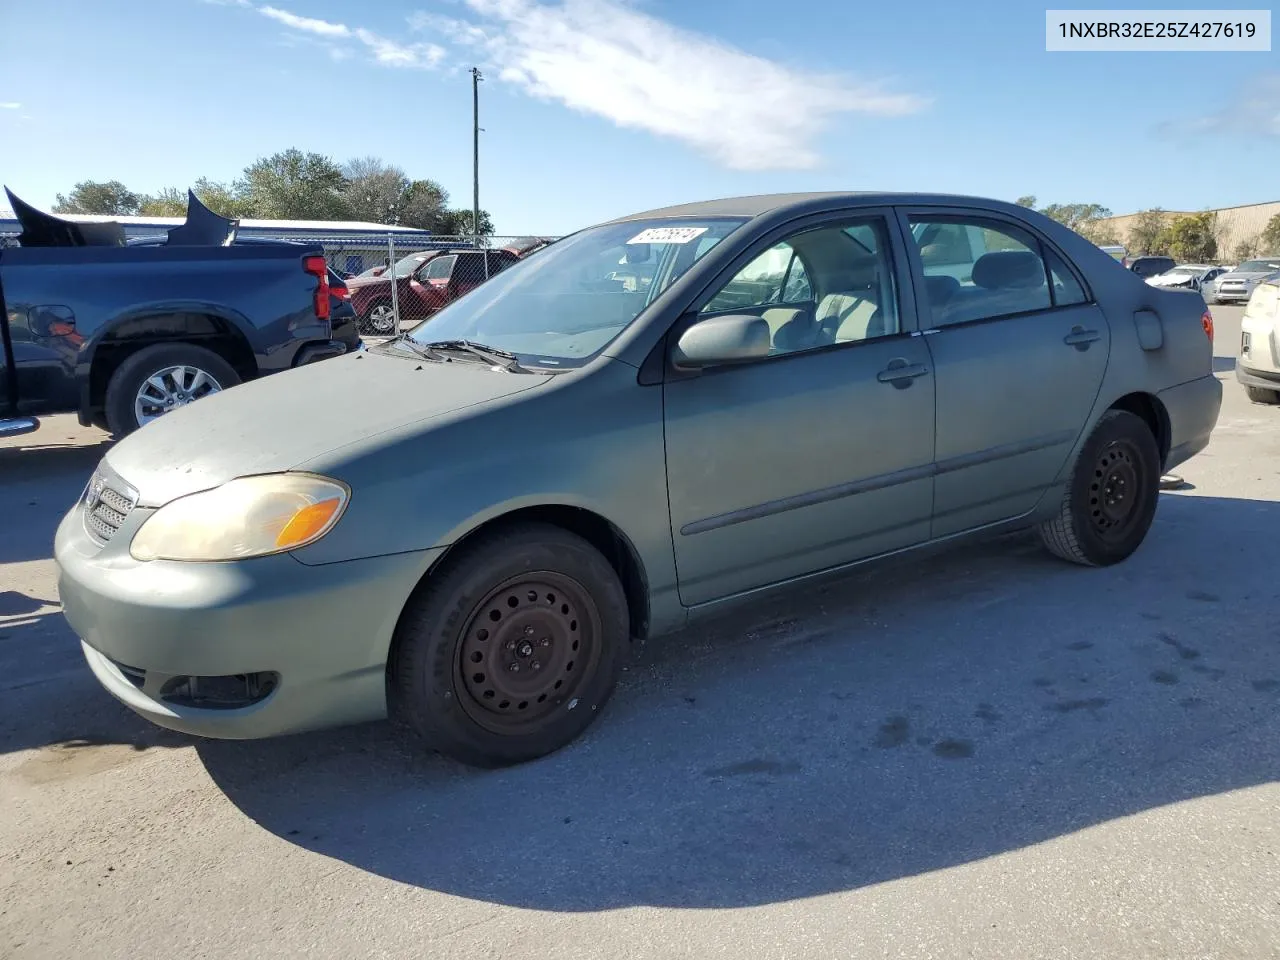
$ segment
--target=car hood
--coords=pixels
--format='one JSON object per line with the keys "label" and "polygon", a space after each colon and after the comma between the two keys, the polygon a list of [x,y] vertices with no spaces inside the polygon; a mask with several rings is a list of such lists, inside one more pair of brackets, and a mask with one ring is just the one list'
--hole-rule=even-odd
{"label": "car hood", "polygon": [[1190,284],[1195,278],[1187,275],[1174,275],[1162,274],[1147,279],[1147,283],[1156,286],[1172,286]]}
{"label": "car hood", "polygon": [[214,487],[240,476],[288,470],[344,446],[396,428],[476,407],[545,384],[553,375],[505,373],[468,361],[445,363],[379,353],[363,352],[311,364],[240,385],[160,417],[118,443],[105,457],[107,467],[135,489],[141,506],[158,506],[185,495]]}
{"label": "car hood", "polygon": [[1219,283],[1236,280],[1256,281],[1270,275],[1271,271],[1266,272],[1244,272],[1238,273],[1234,272],[1222,275],[1217,279]]}

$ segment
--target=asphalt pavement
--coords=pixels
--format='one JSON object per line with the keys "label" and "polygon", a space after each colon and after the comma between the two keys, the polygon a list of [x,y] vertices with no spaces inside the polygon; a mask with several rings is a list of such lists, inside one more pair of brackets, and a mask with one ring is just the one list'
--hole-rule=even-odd
{"label": "asphalt pavement", "polygon": [[1280,472],[1280,409],[1251,405],[1232,376],[1241,310],[1217,307],[1217,369],[1225,384],[1225,406],[1211,447],[1179,470],[1187,487],[1164,494],[1148,542],[1125,565],[1094,571],[1055,562],[1026,534],[860,572],[645,647],[604,715],[583,741],[543,761],[500,772],[475,772],[422,752],[382,724],[263,742],[207,742],[151,728],[99,689],[59,611],[51,542],[56,524],[106,448],[101,434],[53,417],[39,434],[0,443],[0,956],[16,958],[154,957],[712,958],[1280,958]]}

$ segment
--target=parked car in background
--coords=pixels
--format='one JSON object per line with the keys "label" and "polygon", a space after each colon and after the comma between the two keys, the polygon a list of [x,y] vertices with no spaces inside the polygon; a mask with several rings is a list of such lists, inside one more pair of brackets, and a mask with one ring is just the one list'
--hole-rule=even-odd
{"label": "parked car in background", "polygon": [[1102,245],[1100,248],[1124,267],[1129,265],[1127,249],[1122,245]]}
{"label": "parked car in background", "polygon": [[1224,272],[1226,268],[1202,264],[1182,264],[1164,272],[1147,278],[1147,283],[1167,289],[1183,289],[1201,291],[1205,283],[1213,281]]}
{"label": "parked car in background", "polygon": [[1257,284],[1270,274],[1280,270],[1280,257],[1265,257],[1243,262],[1233,269],[1217,278],[1213,290],[1213,303],[1244,303],[1249,300]]}
{"label": "parked car in background", "polygon": [[[1220,411],[1222,384],[1212,373],[1212,319],[1199,298],[1148,286],[1070,228],[1013,203],[943,195],[861,193],[739,197],[636,214],[573,233],[448,304],[408,333],[354,355],[243,386],[165,418],[106,452],[84,500],[68,511],[55,537],[60,602],[95,676],[111,694],[154,723],[208,737],[253,738],[397,716],[431,748],[486,767],[532,760],[571,743],[601,715],[633,645],[742,603],[873,559],[1018,528],[1036,528],[1049,552],[1080,565],[1120,564],[1142,545],[1158,509],[1160,476],[1206,447]],[[982,251],[958,265],[959,227],[983,234]],[[465,252],[435,258],[424,268],[453,278]],[[100,499],[123,505],[107,530],[93,520]],[[644,285],[611,275],[647,263]],[[363,401],[335,416],[333,395]],[[924,244],[948,247],[935,261],[922,255]]]}
{"label": "parked car in background", "polygon": [[1257,403],[1280,404],[1280,271],[1266,276],[1254,285],[1241,322],[1241,344],[1236,366],[1236,378],[1245,388],[1250,399]]}
{"label": "parked car in background", "polygon": [[390,335],[396,332],[394,306],[391,283],[396,282],[396,299],[405,298],[409,293],[410,281],[415,272],[424,264],[445,251],[441,250],[425,250],[408,254],[397,261],[389,274],[385,268],[371,268],[382,272],[376,273],[368,271],[348,281],[352,305],[358,317],[361,330],[365,334]]}
{"label": "parked car in background", "polygon": [[1166,256],[1147,255],[1134,258],[1128,262],[1128,269],[1145,279],[1164,273],[1176,266],[1176,262],[1173,258]]}
{"label": "parked car in background", "polygon": [[[400,260],[395,267],[396,299],[401,325],[419,322],[519,260],[516,254],[504,249],[486,251],[466,248],[422,251]],[[396,332],[390,277],[385,276],[371,281],[349,281],[353,305],[361,320],[362,331],[376,335],[389,335]]]}
{"label": "parked car in background", "polygon": [[120,438],[186,405],[246,381],[347,353],[349,344],[334,338],[331,275],[319,244],[235,242],[236,222],[216,216],[191,195],[186,222],[155,242],[128,243],[118,222],[69,222],[30,207],[10,192],[9,199],[22,228],[19,245],[0,252],[0,434],[34,429],[39,415],[76,412],[82,424],[101,426]]}

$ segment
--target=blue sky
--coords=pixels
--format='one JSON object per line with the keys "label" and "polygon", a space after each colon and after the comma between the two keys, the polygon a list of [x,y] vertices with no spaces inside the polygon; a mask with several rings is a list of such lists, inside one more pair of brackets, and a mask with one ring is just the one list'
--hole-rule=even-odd
{"label": "blue sky", "polygon": [[482,67],[481,201],[502,233],[562,232],[622,213],[688,200],[747,193],[839,189],[935,190],[1011,198],[1030,193],[1044,202],[1097,202],[1123,213],[1150,206],[1189,210],[1280,199],[1280,66],[1274,53],[1046,53],[1043,4],[867,3],[856,0],[431,0],[45,0],[7,3],[0,43],[0,179],[26,200],[44,206],[81,179],[118,179],[140,192],[187,185],[200,176],[230,181],[253,159],[293,145],[344,159],[372,154],[444,185],[460,207],[471,197],[471,64]]}

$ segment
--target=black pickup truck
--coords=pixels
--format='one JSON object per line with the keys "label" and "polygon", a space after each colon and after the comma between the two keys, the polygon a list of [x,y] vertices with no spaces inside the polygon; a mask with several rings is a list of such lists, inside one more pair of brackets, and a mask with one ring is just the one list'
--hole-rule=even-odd
{"label": "black pickup truck", "polygon": [[120,437],[173,409],[247,380],[335,356],[361,347],[353,321],[337,329],[339,300],[320,246],[310,244],[236,241],[237,221],[219,217],[190,195],[186,221],[161,240],[128,241],[118,222],[72,222],[39,211],[5,190],[22,229],[17,245],[0,249],[0,438],[35,430],[41,415],[76,412],[82,425],[97,425]]}

